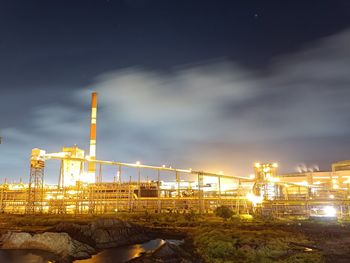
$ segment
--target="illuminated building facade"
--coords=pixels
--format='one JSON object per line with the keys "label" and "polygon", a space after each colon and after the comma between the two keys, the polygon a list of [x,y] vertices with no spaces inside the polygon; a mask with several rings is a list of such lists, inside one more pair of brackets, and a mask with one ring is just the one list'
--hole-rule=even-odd
{"label": "illuminated building facade", "polygon": [[78,182],[83,181],[87,181],[86,174],[85,176],[84,169],[84,162],[77,160],[73,159],[75,158],[83,159],[85,157],[84,154],[84,150],[81,149],[76,146],[72,146],[74,147],[64,147],[62,148],[62,152],[68,154],[66,155],[72,158],[72,159],[63,159],[62,162],[62,168],[61,166],[62,171],[61,180],[62,180],[60,185],[63,186],[75,186],[77,181]]}

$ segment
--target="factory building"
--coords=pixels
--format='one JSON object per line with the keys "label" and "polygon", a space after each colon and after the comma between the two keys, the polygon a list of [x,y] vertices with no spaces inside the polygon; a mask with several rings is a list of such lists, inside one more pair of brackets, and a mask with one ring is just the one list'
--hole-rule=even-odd
{"label": "factory building", "polygon": [[331,190],[348,190],[350,183],[350,160],[346,160],[340,161],[332,164],[332,171],[310,171],[299,173],[295,173],[280,175],[279,177],[281,181],[296,184],[307,186],[307,185],[312,186],[316,188],[323,188]]}
{"label": "factory building", "polygon": [[[25,213],[29,214],[46,213],[63,214],[67,213],[76,214],[94,214],[115,213],[121,211],[184,211],[192,210],[200,212],[211,212],[221,205],[229,206],[237,213],[255,213],[267,211],[278,216],[291,214],[304,215],[327,213],[339,213],[343,216],[350,216],[350,159],[333,163],[331,171],[309,171],[301,173],[279,174],[277,163],[254,163],[254,174],[248,177],[228,175],[221,172],[215,173],[198,170],[172,168],[174,167],[145,165],[139,162],[133,163],[125,163],[113,161],[100,160],[96,158],[96,147],[97,93],[93,92],[91,103],[90,142],[88,155],[77,146],[63,147],[60,152],[48,153],[44,150],[36,148],[32,150],[30,162],[29,183],[10,183],[6,181],[0,185],[0,212],[7,213]],[[60,162],[60,169],[58,185],[52,186],[45,184],[45,164],[50,160]],[[114,181],[105,180],[102,171],[107,165],[113,172]],[[142,180],[145,176],[140,175],[146,171],[153,174],[152,180]],[[168,180],[170,174],[173,179],[164,182],[164,174]]]}

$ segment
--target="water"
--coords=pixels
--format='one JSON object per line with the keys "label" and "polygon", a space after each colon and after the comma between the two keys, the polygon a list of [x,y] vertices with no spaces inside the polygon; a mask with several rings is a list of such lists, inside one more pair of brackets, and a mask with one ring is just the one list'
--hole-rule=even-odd
{"label": "water", "polygon": [[[106,249],[88,259],[80,260],[76,260],[72,263],[123,263],[140,256],[144,253],[154,251],[165,243],[165,241],[161,239],[156,239],[140,244],[130,245],[117,248]],[[0,263],[54,263],[59,262],[59,257],[56,255],[48,252],[37,250],[25,250],[16,249],[12,250],[0,250]]]}
{"label": "water", "polygon": [[151,252],[158,248],[166,242],[161,239],[156,239],[145,243],[110,249],[106,249],[88,259],[82,260],[77,260],[73,263],[123,263],[128,261],[134,258],[136,258],[142,255],[142,253]]}
{"label": "water", "polygon": [[11,249],[7,250],[0,250],[0,262],[3,263],[53,263],[58,262],[58,261],[60,257],[52,253],[44,251],[39,250],[25,249]]}

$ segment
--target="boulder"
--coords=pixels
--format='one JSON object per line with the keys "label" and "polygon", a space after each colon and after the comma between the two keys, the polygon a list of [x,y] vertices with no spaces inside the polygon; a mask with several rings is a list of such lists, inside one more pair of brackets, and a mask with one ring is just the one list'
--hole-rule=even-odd
{"label": "boulder", "polygon": [[58,233],[46,232],[32,235],[28,233],[23,233],[9,232],[0,237],[1,245],[1,249],[37,249],[51,252],[55,254],[59,255],[63,257],[72,257],[77,259],[82,258],[87,258],[96,252],[92,247],[86,244],[80,242],[71,238],[67,233]]}
{"label": "boulder", "polygon": [[141,243],[149,240],[150,239],[145,233],[145,229],[139,226],[117,219],[98,219],[88,224],[82,225],[71,223],[61,223],[56,226],[52,231],[63,232],[68,233],[70,236],[79,241],[100,249],[104,248],[108,248],[137,243]]}

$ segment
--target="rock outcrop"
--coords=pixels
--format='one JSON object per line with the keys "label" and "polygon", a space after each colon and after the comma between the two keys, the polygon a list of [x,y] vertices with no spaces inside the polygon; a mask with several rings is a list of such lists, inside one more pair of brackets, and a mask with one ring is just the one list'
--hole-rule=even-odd
{"label": "rock outcrop", "polygon": [[76,259],[87,258],[92,254],[96,253],[95,249],[88,245],[80,242],[71,238],[67,233],[58,233],[46,232],[32,235],[28,233],[23,233],[9,232],[1,236],[0,240],[2,249],[35,249],[47,251],[51,252],[65,258],[71,257]]}
{"label": "rock outcrop", "polygon": [[181,242],[165,241],[164,244],[152,253],[147,253],[138,258],[136,258],[130,261],[130,262],[135,263],[151,263],[155,262],[164,263],[185,263],[202,262],[198,259],[192,258],[192,255],[188,254],[184,249],[182,249],[180,245],[184,242]]}
{"label": "rock outcrop", "polygon": [[62,258],[64,262],[71,262],[71,259],[78,259],[87,258],[96,253],[96,250],[146,242],[152,239],[146,233],[145,228],[117,219],[98,219],[86,224],[82,224],[63,222],[51,228],[48,232],[31,234],[26,232],[11,232],[3,233],[0,238],[0,248],[5,249],[31,249],[50,252]]}
{"label": "rock outcrop", "polygon": [[84,225],[72,223],[61,223],[54,228],[54,232],[64,232],[69,234],[70,236],[79,241],[90,245],[98,249],[115,247],[119,246],[145,242],[151,239],[145,234],[145,229],[137,225],[132,224],[121,220],[115,219],[99,219],[91,223]]}

